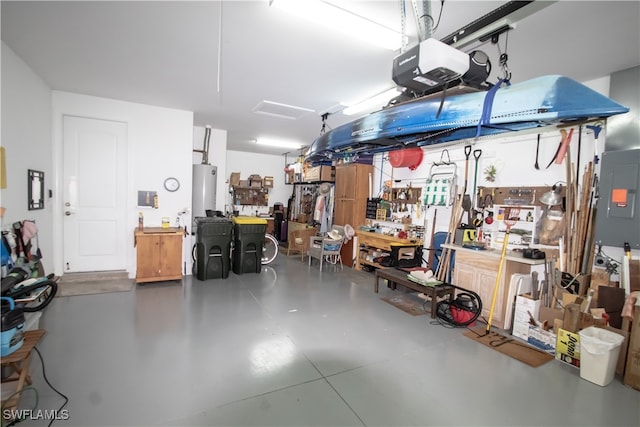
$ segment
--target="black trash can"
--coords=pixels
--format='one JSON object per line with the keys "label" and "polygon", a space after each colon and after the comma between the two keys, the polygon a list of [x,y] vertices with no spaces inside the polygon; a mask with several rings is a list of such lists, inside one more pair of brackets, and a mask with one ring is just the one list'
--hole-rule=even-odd
{"label": "black trash can", "polygon": [[231,247],[233,231],[233,223],[229,220],[225,218],[207,217],[198,217],[196,220],[196,235],[195,258],[193,266],[193,273],[198,279],[202,281],[210,279],[225,278],[229,276],[230,267]]}
{"label": "black trash can", "polygon": [[263,248],[267,224],[265,219],[254,217],[244,217],[240,216],[233,218],[234,228],[234,246],[232,260],[232,269],[235,274],[252,273],[260,273]]}
{"label": "black trash can", "polygon": [[280,242],[282,241],[286,241],[286,237],[284,240],[282,237],[282,224],[284,220],[284,215],[282,211],[277,211],[275,212],[274,213],[274,230],[273,234],[276,239]]}

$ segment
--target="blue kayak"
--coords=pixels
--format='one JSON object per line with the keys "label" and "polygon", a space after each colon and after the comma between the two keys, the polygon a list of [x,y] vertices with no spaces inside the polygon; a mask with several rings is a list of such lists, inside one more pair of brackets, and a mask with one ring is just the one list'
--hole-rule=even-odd
{"label": "blue kayak", "polygon": [[438,96],[415,100],[377,111],[324,133],[313,142],[306,154],[305,160],[313,164],[322,163],[345,154],[372,154],[410,147],[425,146],[499,134],[576,121],[595,120],[629,112],[628,108],[570,78],[556,75],[550,75],[508,85],[497,85],[485,92],[475,92],[443,97]]}

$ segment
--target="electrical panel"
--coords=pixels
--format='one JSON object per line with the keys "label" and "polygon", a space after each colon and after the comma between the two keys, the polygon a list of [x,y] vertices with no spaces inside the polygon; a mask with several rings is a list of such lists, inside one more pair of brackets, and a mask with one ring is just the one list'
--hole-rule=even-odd
{"label": "electrical panel", "polygon": [[628,243],[632,249],[640,249],[640,219],[638,215],[640,201],[638,195],[640,184],[640,149],[604,152],[602,158],[599,187],[599,196],[597,207],[595,229],[595,243],[599,245],[618,247],[623,247],[624,243]]}

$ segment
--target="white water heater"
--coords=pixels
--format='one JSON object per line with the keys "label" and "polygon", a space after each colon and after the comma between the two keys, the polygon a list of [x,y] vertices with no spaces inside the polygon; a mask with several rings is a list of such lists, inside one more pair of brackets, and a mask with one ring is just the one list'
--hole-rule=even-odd
{"label": "white water heater", "polygon": [[209,164],[194,164],[192,178],[192,218],[202,217],[206,217],[206,210],[216,211],[216,196],[217,174],[217,167]]}
{"label": "white water heater", "polygon": [[217,167],[209,164],[208,157],[211,131],[211,127],[207,124],[205,131],[203,149],[193,151],[202,153],[202,164],[193,164],[192,183],[192,216],[195,229],[196,218],[201,217],[206,217],[207,210],[215,211],[216,203]]}

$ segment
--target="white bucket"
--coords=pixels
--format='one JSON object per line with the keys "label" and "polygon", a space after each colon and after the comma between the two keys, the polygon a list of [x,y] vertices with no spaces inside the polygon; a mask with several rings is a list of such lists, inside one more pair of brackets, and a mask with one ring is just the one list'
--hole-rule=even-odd
{"label": "white bucket", "polygon": [[601,386],[607,386],[613,379],[621,345],[624,339],[622,335],[597,327],[592,326],[579,331],[581,352],[580,371],[581,378]]}

